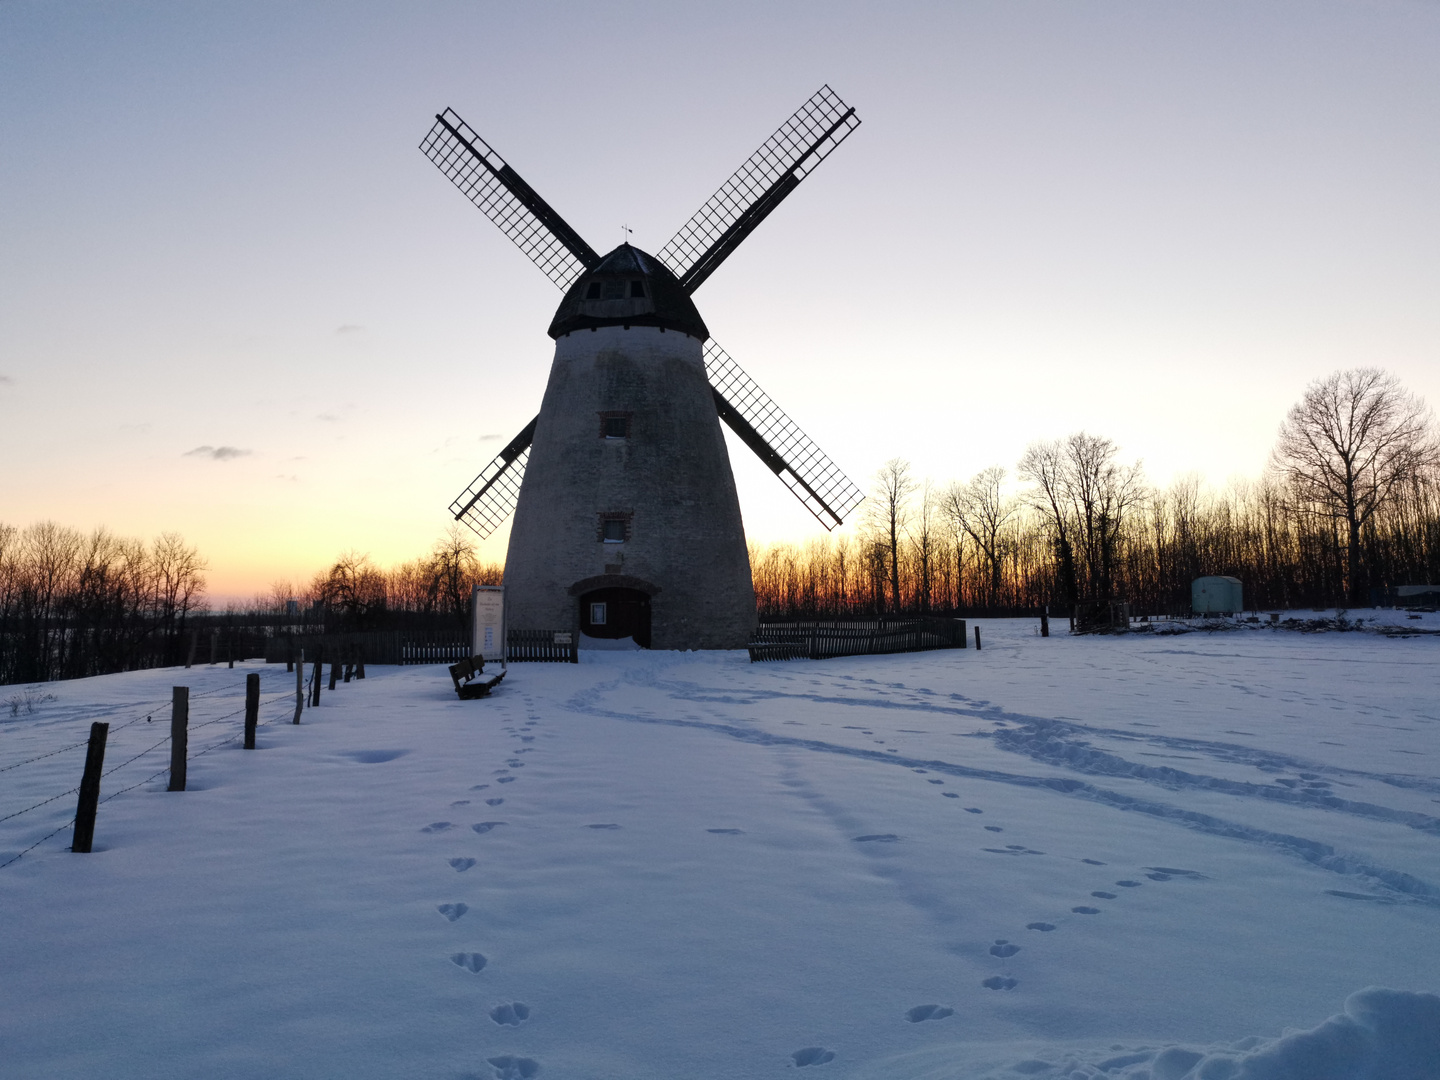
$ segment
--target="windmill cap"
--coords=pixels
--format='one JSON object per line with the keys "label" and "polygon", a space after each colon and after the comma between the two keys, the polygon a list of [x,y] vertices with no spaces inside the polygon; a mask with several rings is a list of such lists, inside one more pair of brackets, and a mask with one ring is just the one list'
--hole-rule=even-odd
{"label": "windmill cap", "polygon": [[672,272],[654,257],[628,244],[623,244],[606,255],[572,284],[559,307],[548,332],[555,339],[575,331],[605,326],[648,326],[677,331],[704,341],[709,337],[708,330],[689,295]]}

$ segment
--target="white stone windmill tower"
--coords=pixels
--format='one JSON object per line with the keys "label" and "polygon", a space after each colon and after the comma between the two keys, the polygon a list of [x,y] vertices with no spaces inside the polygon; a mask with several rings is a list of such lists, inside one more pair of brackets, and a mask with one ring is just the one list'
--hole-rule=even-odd
{"label": "white stone windmill tower", "polygon": [[591,639],[633,638],[640,645],[671,649],[741,647],[755,624],[755,605],[741,516],[720,423],[723,419],[828,529],[838,525],[863,500],[863,494],[714,341],[689,296],[802,179],[860,124],[855,112],[826,86],[807,100],[654,256],[626,244],[601,257],[452,110],[440,114],[420,149],[566,293],[548,331],[557,346],[540,412],[452,503],[451,511],[484,538],[515,511],[505,570],[509,625],[521,629],[578,630]]}

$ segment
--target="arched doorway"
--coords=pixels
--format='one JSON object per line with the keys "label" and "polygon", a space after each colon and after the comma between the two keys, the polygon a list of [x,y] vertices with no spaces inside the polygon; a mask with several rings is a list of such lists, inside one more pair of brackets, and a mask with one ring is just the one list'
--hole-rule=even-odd
{"label": "arched doorway", "polygon": [[638,646],[649,648],[651,639],[651,611],[649,595],[637,589],[621,587],[605,587],[582,593],[579,598],[581,632],[589,637],[608,639],[632,638]]}

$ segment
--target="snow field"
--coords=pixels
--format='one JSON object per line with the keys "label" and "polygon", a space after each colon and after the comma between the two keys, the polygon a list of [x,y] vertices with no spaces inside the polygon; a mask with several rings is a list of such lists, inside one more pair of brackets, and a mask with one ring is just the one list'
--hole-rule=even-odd
{"label": "snow field", "polygon": [[[92,856],[69,855],[67,830],[0,872],[7,932],[0,941],[0,1034],[16,1077],[736,1077],[815,1067],[818,1077],[1374,1078],[1440,1076],[1440,778],[1435,679],[1438,639],[1253,632],[1175,637],[1037,638],[1029,621],[983,621],[985,650],[751,666],[742,654],[606,654],[572,665],[517,665],[491,699],[457,702],[442,668],[373,669],[291,725],[286,700],[267,705],[257,752],[226,744],[190,763],[190,791],[165,794],[163,776],[102,806]],[[0,726],[0,768],[83,738],[89,721],[167,699],[171,682],[192,683],[192,725],[227,711],[242,695],[244,670],[143,672],[45,687],[58,698]],[[77,783],[82,750],[0,773],[0,816]],[[49,829],[0,831],[0,863]],[[267,700],[294,684],[273,668],[262,675]],[[37,813],[69,818],[73,796]]]}

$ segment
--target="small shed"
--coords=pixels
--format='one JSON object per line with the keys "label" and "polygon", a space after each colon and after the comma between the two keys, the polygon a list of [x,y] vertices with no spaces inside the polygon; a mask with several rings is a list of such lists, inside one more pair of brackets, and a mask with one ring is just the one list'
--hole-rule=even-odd
{"label": "small shed", "polygon": [[1233,614],[1243,610],[1243,585],[1239,578],[1227,576],[1207,576],[1195,579],[1192,583],[1192,613],[1197,614]]}

